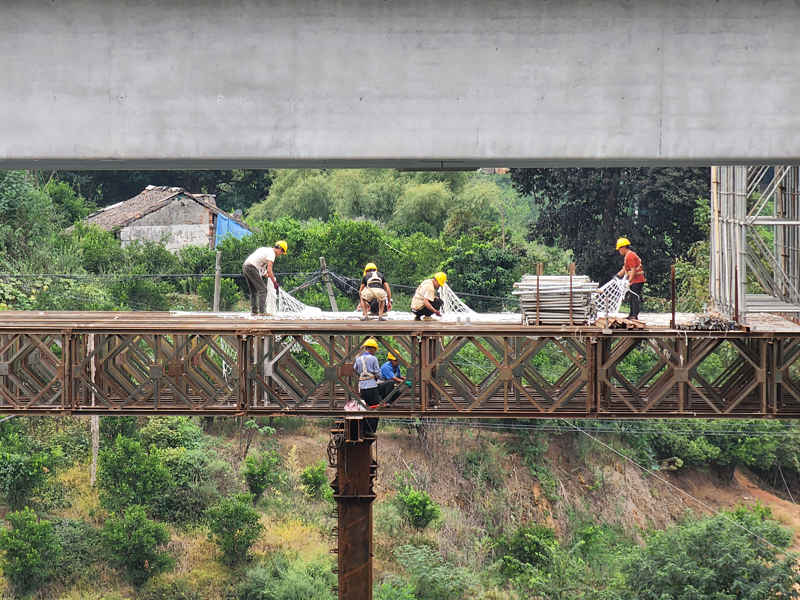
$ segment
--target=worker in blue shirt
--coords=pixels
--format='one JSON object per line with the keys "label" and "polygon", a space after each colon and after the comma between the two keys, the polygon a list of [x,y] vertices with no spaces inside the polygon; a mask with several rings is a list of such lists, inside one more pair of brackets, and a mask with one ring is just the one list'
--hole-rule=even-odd
{"label": "worker in blue shirt", "polygon": [[[378,390],[380,398],[384,400],[388,397],[398,383],[403,383],[405,380],[402,375],[398,359],[392,353],[388,353],[386,362],[381,366],[380,373],[380,377],[378,381]],[[387,403],[390,406],[393,400]]]}
{"label": "worker in blue shirt", "polygon": [[[380,376],[380,369],[378,361],[375,355],[378,349],[378,342],[373,338],[368,338],[363,345],[364,352],[354,360],[354,369],[359,377],[359,389],[360,397],[368,407],[374,407],[380,404],[381,400],[378,391],[378,380]],[[366,418],[367,429],[374,434],[377,430],[378,418]]]}

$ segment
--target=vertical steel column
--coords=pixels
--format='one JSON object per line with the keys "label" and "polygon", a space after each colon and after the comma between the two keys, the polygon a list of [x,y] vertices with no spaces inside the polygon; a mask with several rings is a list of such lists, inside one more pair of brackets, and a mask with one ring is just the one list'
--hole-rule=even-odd
{"label": "vertical steel column", "polygon": [[338,555],[338,600],[371,600],[373,584],[373,535],[372,504],[376,496],[373,486],[378,466],[372,452],[375,437],[365,437],[365,420],[360,416],[337,422],[333,430],[329,451],[329,456],[335,451],[336,476],[331,485],[337,505],[338,519],[338,546],[335,551]]}

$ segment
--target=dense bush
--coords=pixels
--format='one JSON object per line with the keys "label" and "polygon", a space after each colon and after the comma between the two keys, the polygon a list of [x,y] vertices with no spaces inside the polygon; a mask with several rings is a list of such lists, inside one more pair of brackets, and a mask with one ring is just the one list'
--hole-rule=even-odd
{"label": "dense bush", "polygon": [[428,546],[413,546],[408,545],[397,548],[394,552],[395,558],[407,571],[416,596],[420,600],[454,600],[473,596],[475,589],[478,584],[477,578],[466,569],[458,567],[444,560]]}
{"label": "dense bush", "polygon": [[152,417],[148,419],[147,424],[139,431],[142,441],[146,447],[153,445],[159,448],[177,448],[196,449],[202,444],[202,429],[189,417],[170,416]]}
{"label": "dense bush", "polygon": [[311,498],[317,499],[322,496],[328,483],[328,479],[326,471],[326,463],[324,459],[321,459],[317,462],[309,465],[304,468],[300,474],[300,480],[307,495]]}
{"label": "dense bush", "polygon": [[251,455],[246,457],[242,470],[242,474],[250,492],[253,497],[253,501],[257,502],[264,492],[268,487],[275,484],[279,481],[280,477],[279,464],[280,466],[280,457],[276,451],[266,451],[258,455]]}
{"label": "dense bush", "polygon": [[183,524],[195,523],[203,519],[207,508],[219,501],[220,494],[211,480],[228,470],[230,465],[217,459],[212,451],[199,449],[189,450],[182,448],[166,448],[157,452],[163,464],[172,477],[168,487],[163,494],[156,499],[150,509],[152,514],[163,520]]}
{"label": "dense bush", "polygon": [[121,511],[132,505],[152,506],[155,501],[168,491],[171,485],[171,476],[157,453],[149,454],[140,442],[119,436],[114,446],[100,451],[98,465],[98,483],[101,503],[110,510]]}
{"label": "dense bush", "polygon": [[132,439],[138,439],[139,435],[137,423],[138,418],[134,416],[101,416],[99,425],[100,429],[100,434],[103,439],[103,445],[113,445],[119,435]]}
{"label": "dense bush", "polygon": [[3,552],[2,565],[3,574],[16,590],[21,593],[36,589],[53,577],[54,569],[62,550],[54,531],[53,525],[50,521],[38,519],[33,511],[27,508],[6,515],[6,521],[11,525],[10,529],[0,529],[0,548]]}
{"label": "dense bush", "polygon": [[51,454],[43,452],[31,454],[12,452],[1,452],[0,457],[0,495],[10,510],[14,511],[22,509],[30,499],[45,483],[51,471],[54,460]]}
{"label": "dense bush", "polygon": [[86,578],[91,567],[101,563],[106,559],[103,549],[101,531],[92,527],[83,521],[72,519],[61,519],[53,522],[55,537],[62,550],[55,565],[56,579],[62,583],[71,584]]}
{"label": "dense bush", "polygon": [[530,524],[518,527],[511,536],[503,536],[498,543],[498,553],[503,562],[503,571],[506,576],[512,577],[520,573],[525,565],[536,567],[544,567],[549,565],[553,550],[557,544],[554,530],[550,528],[536,524]]}
{"label": "dense bush", "polygon": [[264,528],[260,521],[260,515],[252,508],[253,496],[248,494],[240,494],[223,499],[218,505],[207,510],[206,515],[209,522],[209,539],[217,544],[222,552],[224,561],[231,565],[245,562],[249,556],[250,549],[259,537]]}
{"label": "dense bush", "polygon": [[[239,288],[233,279],[225,278],[220,279],[220,300],[219,309],[223,312],[233,310],[242,298],[242,294]],[[203,277],[199,283],[197,291],[199,296],[204,299],[210,308],[213,308],[215,281],[215,277]]]}
{"label": "dense bush", "polygon": [[331,587],[336,584],[336,577],[331,571],[332,564],[327,561],[317,560],[306,563],[298,559],[292,560],[283,553],[278,553],[272,557],[266,565],[248,570],[243,581],[237,588],[237,592],[239,600],[333,600],[335,596]]}
{"label": "dense bush", "polygon": [[147,517],[144,507],[136,504],[127,508],[123,514],[113,513],[106,522],[101,535],[103,543],[112,559],[126,569],[126,577],[135,585],[141,585],[151,577],[172,568],[175,561],[162,549],[168,544],[170,537],[165,525],[152,521]]}
{"label": "dense bush", "polygon": [[800,569],[795,558],[782,553],[791,541],[793,535],[772,519],[769,510],[758,507],[754,509],[740,508],[731,513],[723,513],[704,519],[691,518],[685,523],[655,534],[649,539],[647,544],[632,556],[627,571],[627,581],[632,599],[657,600],[664,598],[690,598],[694,600],[713,600],[732,598],[747,600],[762,600],[766,598],[796,598],[800,579]]}

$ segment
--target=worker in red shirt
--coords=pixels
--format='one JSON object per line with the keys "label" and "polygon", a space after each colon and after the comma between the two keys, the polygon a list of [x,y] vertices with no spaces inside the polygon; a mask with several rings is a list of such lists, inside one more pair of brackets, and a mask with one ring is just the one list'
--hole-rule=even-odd
{"label": "worker in red shirt", "polygon": [[618,238],[616,245],[616,249],[624,258],[624,264],[622,269],[617,273],[617,277],[627,277],[630,284],[630,296],[631,308],[630,313],[627,318],[632,319],[638,319],[641,303],[643,286],[646,281],[641,260],[636,253],[631,250],[630,245],[630,241],[626,238]]}

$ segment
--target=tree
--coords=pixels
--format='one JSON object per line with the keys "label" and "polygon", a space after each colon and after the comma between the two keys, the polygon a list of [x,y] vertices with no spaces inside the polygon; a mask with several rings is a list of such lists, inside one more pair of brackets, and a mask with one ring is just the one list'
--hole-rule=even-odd
{"label": "tree", "polygon": [[171,569],[175,562],[163,548],[169,543],[170,537],[165,525],[152,521],[147,517],[144,507],[140,505],[132,505],[121,514],[113,513],[106,522],[101,535],[104,544],[113,560],[123,566],[126,570],[127,578],[135,585],[141,585],[154,575]]}
{"label": "tree", "polygon": [[683,598],[695,600],[762,600],[766,598],[785,599],[796,598],[800,575],[796,559],[781,553],[791,542],[792,534],[782,528],[772,519],[769,510],[757,506],[752,510],[744,507],[704,519],[691,518],[685,523],[653,535],[645,547],[634,553],[627,567],[627,582],[633,598],[644,600],[659,600],[665,598]]}
{"label": "tree", "polygon": [[447,209],[452,198],[452,192],[448,184],[443,182],[432,182],[408,187],[403,195],[398,201],[391,222],[396,226],[401,227],[408,231],[412,231],[414,225],[426,224],[432,227],[437,233],[443,229],[447,214]]}
{"label": "tree", "polygon": [[[520,258],[510,250],[504,250],[494,244],[473,244],[465,237],[461,242],[451,249],[450,258],[442,265],[448,276],[448,283],[454,291],[487,296],[508,297],[513,288],[516,267],[520,264]],[[498,308],[498,301],[486,298],[468,298],[467,303],[475,310],[481,311]]]}
{"label": "tree", "polygon": [[260,515],[252,508],[253,496],[248,494],[239,494],[222,500],[218,506],[210,508],[206,512],[209,522],[209,539],[219,545],[223,555],[223,560],[230,565],[243,562],[247,560],[251,548],[263,531],[264,527],[260,522]]}
{"label": "tree", "polygon": [[627,237],[643,261],[650,289],[666,294],[670,265],[678,258],[684,255],[702,236],[693,214],[697,199],[709,195],[709,169],[700,168],[583,168],[561,169],[513,169],[511,176],[515,187],[520,193],[533,196],[541,208],[540,217],[530,228],[529,239],[573,250],[579,271],[601,282],[608,280],[621,266],[621,257],[613,250],[617,237]]}
{"label": "tree", "polygon": [[267,451],[262,453],[258,456],[252,455],[246,457],[242,471],[243,476],[255,503],[259,499],[268,487],[278,482],[280,475],[278,469],[280,462],[280,458],[277,452],[273,451]]}
{"label": "tree", "polygon": [[1,452],[0,457],[0,495],[10,509],[16,511],[22,509],[30,499],[33,494],[44,485],[52,468],[52,456],[44,452],[32,454],[28,454],[20,452]]}
{"label": "tree", "polygon": [[168,490],[171,483],[170,474],[157,453],[149,454],[140,442],[123,437],[119,435],[114,446],[101,451],[99,455],[98,481],[101,503],[108,509],[119,511],[136,504],[146,506],[151,504]]}
{"label": "tree", "polygon": [[38,588],[53,576],[53,568],[61,552],[61,547],[55,535],[53,525],[50,521],[38,519],[33,511],[27,507],[21,511],[8,513],[5,517],[12,529],[0,528],[0,549],[4,554],[2,561],[3,574],[19,592],[23,593]]}

